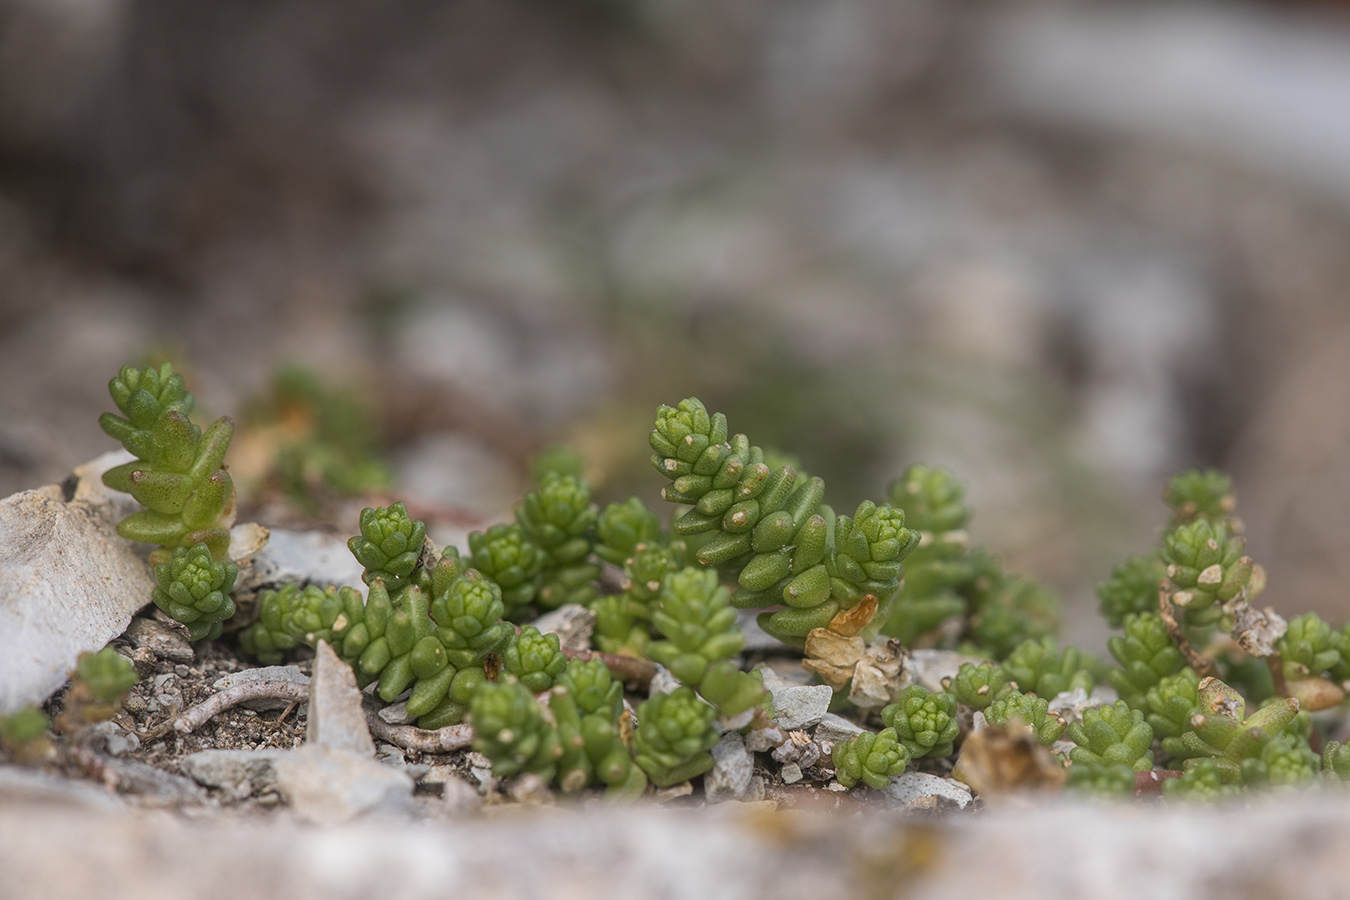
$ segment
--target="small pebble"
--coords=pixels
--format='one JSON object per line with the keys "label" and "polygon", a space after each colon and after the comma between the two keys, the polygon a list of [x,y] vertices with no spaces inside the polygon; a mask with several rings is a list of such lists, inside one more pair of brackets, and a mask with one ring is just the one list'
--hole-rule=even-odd
{"label": "small pebble", "polygon": [[750,731],[745,737],[745,747],[752,752],[764,752],[772,749],[783,743],[785,736],[782,730],[776,727],[771,727]]}
{"label": "small pebble", "polygon": [[379,708],[378,717],[385,722],[392,725],[404,725],[413,723],[413,717],[408,714],[406,701],[402,701]]}
{"label": "small pebble", "polygon": [[189,666],[183,664],[179,664],[174,666],[174,672],[178,677],[185,678],[191,675],[192,671]]}
{"label": "small pebble", "polygon": [[801,767],[795,763],[788,763],[783,765],[780,771],[780,776],[785,784],[793,784],[801,780],[803,776]]}

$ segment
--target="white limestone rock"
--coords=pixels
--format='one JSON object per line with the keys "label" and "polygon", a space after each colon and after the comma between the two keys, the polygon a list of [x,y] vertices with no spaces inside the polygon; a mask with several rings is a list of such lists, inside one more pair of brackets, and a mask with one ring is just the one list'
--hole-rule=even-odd
{"label": "white limestone rock", "polygon": [[920,772],[906,772],[892,780],[882,792],[902,809],[914,812],[935,812],[951,809],[964,809],[973,799],[971,791],[966,785],[954,780]]}
{"label": "white limestone rock", "polygon": [[134,458],[124,451],[114,451],[81,466],[64,482],[14,494],[0,501],[0,714],[8,714],[26,705],[40,703],[64,684],[80,653],[100,649],[126,629],[134,614],[148,602],[154,585],[151,569],[137,550],[137,545],[116,535],[116,523],[141,507],[128,495],[105,488],[100,478],[105,471]]}

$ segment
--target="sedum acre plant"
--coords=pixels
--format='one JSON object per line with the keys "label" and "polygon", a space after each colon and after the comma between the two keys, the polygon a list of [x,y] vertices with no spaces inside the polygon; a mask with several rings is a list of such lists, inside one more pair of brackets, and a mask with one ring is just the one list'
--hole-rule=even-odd
{"label": "sedum acre plant", "polygon": [[233,422],[225,416],[217,420],[204,432],[188,418],[196,400],[186,389],[183,378],[167,362],[158,367],[124,367],[109,384],[109,391],[121,414],[105,413],[98,419],[102,429],[138,458],[105,472],[103,480],[108,487],[129,493],[147,509],[130,515],[119,524],[117,533],[129,539],[159,545],[151,561],[166,562],[174,548],[204,543],[218,562],[226,559],[235,501],[233,482],[222,464],[233,434]]}
{"label": "sedum acre plant", "polygon": [[[1177,800],[1217,799],[1255,788],[1350,782],[1350,749],[1326,737],[1331,709],[1343,708],[1350,671],[1350,629],[1337,630],[1312,613],[1286,620],[1253,604],[1267,577],[1247,552],[1230,479],[1211,470],[1182,473],[1163,492],[1170,514],[1155,549],[1127,558],[1096,587],[1115,668],[1053,640],[1053,597],[1037,583],[1005,572],[991,553],[970,545],[963,487],[947,471],[915,465],[890,484],[880,502],[864,500],[845,516],[825,504],[825,483],[731,432],[725,417],[690,398],[658,409],[648,442],[674,512],[669,523],[636,498],[597,506],[577,458],[554,452],[509,520],[468,535],[466,549],[436,549],[402,503],[364,510],[348,547],[363,567],[364,590],[288,583],[259,594],[257,620],[237,637],[242,650],[269,664],[323,639],[354,669],[358,682],[388,703],[401,698],[422,728],[471,723],[474,744],[502,778],[534,774],[568,795],[594,787],[622,797],[700,777],[714,766],[712,749],[726,729],[755,734],[753,746],[798,776],[881,789],[909,767],[940,774],[973,772],[970,748],[1010,747],[1040,768],[1034,782],[1115,798],[1152,787]],[[231,428],[226,418],[202,432],[187,419],[193,400],[170,367],[123,370],[110,386],[119,411],[100,422],[138,457],[105,477],[148,507],[120,524],[120,534],[161,545],[154,555],[155,604],[186,625],[193,639],[218,638],[235,607],[229,595],[238,570],[225,558],[234,492],[222,463]],[[760,609],[759,623],[835,691],[832,708],[864,726],[863,733],[832,744],[794,727],[768,728],[773,706],[760,672],[746,671],[737,609]],[[530,623],[535,613],[568,605],[594,612],[594,651],[571,649]],[[933,692],[916,683],[905,652],[928,647],[958,650],[970,657]],[[91,704],[124,690],[130,666],[120,657],[82,664]],[[676,679],[643,697],[633,676],[656,663]],[[2,723],[7,747],[46,727],[29,715]]]}

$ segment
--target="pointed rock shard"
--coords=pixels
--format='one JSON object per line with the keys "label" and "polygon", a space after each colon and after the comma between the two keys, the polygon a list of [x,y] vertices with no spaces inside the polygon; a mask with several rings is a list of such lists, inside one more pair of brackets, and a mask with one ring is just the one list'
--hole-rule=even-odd
{"label": "pointed rock shard", "polygon": [[326,642],[320,641],[316,648],[316,657],[311,681],[307,732],[306,739],[308,744],[370,756],[374,756],[375,748],[362,707],[361,695],[350,667],[340,659]]}

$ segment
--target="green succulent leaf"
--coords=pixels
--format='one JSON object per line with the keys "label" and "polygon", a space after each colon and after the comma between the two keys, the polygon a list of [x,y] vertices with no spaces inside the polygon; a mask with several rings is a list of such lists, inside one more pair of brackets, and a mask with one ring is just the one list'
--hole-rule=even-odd
{"label": "green succulent leaf", "polygon": [[549,472],[544,475],[538,490],[527,493],[516,511],[517,521],[527,538],[540,548],[545,558],[537,600],[540,605],[549,609],[570,603],[587,605],[595,598],[593,583],[601,568],[590,560],[594,542],[594,529],[597,513],[591,501],[589,487],[580,477]]}

